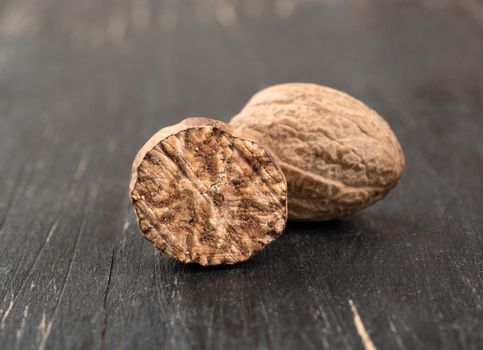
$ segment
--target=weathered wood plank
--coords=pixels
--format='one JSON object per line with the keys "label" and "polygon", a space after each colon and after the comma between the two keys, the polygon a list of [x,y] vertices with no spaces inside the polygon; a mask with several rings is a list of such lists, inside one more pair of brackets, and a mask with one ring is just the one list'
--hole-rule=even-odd
{"label": "weathered wood plank", "polygon": [[[476,0],[430,2],[334,1],[118,1],[4,1],[0,6],[0,255],[0,346],[9,349],[121,348],[244,348],[309,349],[330,348],[427,349],[479,348],[483,342],[483,229],[482,208],[483,140],[481,119],[483,87],[483,9]],[[326,223],[290,223],[284,235],[248,263],[233,267],[205,268],[181,264],[158,255],[138,232],[126,194],[132,160],[139,146],[159,128],[194,114],[228,120],[258,88],[283,81],[312,81],[345,90],[368,103],[386,117],[395,130],[405,150],[408,166],[400,184],[384,201],[348,219]]]}

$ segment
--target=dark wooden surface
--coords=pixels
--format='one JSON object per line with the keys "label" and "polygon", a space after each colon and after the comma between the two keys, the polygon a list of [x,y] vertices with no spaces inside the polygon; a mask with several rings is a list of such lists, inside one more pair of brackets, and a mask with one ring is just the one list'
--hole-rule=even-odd
{"label": "dark wooden surface", "polygon": [[[169,349],[318,349],[322,348],[389,349],[482,349],[483,345],[483,219],[483,4],[475,0],[433,1],[183,1],[13,0],[0,2],[0,349],[164,348]],[[344,90],[361,99],[385,116],[402,142],[408,166],[399,186],[382,202],[350,218],[328,223],[289,224],[284,235],[249,262],[235,267],[209,268],[184,265],[159,255],[139,233],[127,197],[130,164],[138,148],[158,129],[192,115],[211,116],[228,121],[260,87],[287,81],[311,81]]]}

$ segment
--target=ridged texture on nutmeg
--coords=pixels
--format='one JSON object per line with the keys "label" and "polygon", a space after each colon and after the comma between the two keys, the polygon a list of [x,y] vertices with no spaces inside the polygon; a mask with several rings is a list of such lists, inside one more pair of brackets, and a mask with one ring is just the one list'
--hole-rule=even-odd
{"label": "ridged texture on nutmeg", "polygon": [[279,159],[279,163],[287,178],[289,194],[289,218],[296,220],[328,220],[352,214],[383,198],[397,183],[404,169],[404,156],[400,145],[392,130],[380,115],[360,101],[344,93],[331,88],[305,83],[290,83],[269,87],[255,94],[240,113],[231,120],[230,124],[241,133],[263,142]]}
{"label": "ridged texture on nutmeg", "polygon": [[134,160],[129,194],[141,231],[160,251],[180,261],[205,265],[234,264],[248,259],[280,235],[284,229],[287,218],[287,185],[283,174],[271,154],[259,143],[240,135],[225,123],[205,118],[189,118],[178,124],[162,129],[148,140]]}

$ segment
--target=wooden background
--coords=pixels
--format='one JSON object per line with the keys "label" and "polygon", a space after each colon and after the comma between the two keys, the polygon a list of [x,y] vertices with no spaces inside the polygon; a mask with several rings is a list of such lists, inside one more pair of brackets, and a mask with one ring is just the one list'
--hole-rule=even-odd
{"label": "wooden background", "polygon": [[[483,345],[483,194],[483,4],[476,0],[430,1],[318,0],[243,1],[1,0],[0,13],[0,349],[126,349],[130,348],[201,349],[345,349],[481,349]],[[196,114],[227,120],[238,111],[253,93],[270,84],[289,81],[310,81],[338,88],[358,97],[385,116],[402,142],[408,166],[400,183],[384,201],[348,219],[325,223],[289,224],[284,235],[248,263],[233,267],[207,268],[185,265],[161,256],[139,234],[127,196],[130,164],[138,148],[159,128]]]}

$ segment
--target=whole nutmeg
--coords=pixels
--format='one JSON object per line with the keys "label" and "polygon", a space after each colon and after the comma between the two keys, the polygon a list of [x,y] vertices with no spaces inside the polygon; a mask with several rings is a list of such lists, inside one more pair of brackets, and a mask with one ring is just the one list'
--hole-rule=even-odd
{"label": "whole nutmeg", "polygon": [[162,129],[148,140],[134,160],[129,193],[141,231],[160,251],[183,262],[194,262],[204,265],[232,264],[246,260],[281,234],[287,219],[287,185],[283,174],[271,155],[261,144],[241,135],[225,123],[205,118],[189,118],[176,125]]}
{"label": "whole nutmeg", "polygon": [[404,157],[400,144],[389,126],[379,114],[358,100],[344,93],[331,88],[305,83],[289,83],[269,87],[255,94],[241,112],[230,121],[231,125],[243,134],[262,141],[279,159],[279,163],[287,179],[289,195],[289,219],[323,221],[353,214],[381,199],[396,185],[404,169]]}

